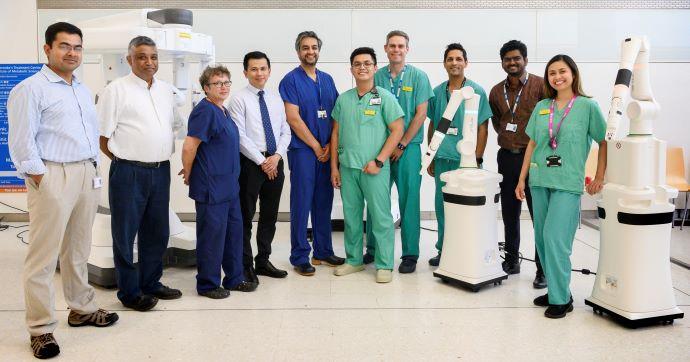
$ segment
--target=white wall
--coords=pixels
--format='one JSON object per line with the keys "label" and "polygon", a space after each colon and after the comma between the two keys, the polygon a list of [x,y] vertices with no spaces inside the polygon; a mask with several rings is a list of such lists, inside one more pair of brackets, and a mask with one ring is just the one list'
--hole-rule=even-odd
{"label": "white wall", "polygon": [[[298,32],[307,29],[315,30],[324,41],[319,67],[333,76],[340,91],[353,87],[348,68],[348,59],[351,49],[360,46],[373,46],[384,66],[386,61],[382,48],[387,31],[397,28],[407,31],[412,39],[408,61],[425,70],[434,86],[446,79],[441,63],[443,49],[448,42],[460,42],[467,48],[470,65],[467,76],[483,85],[487,91],[505,76],[498,61],[498,50],[505,41],[515,38],[525,42],[529,49],[529,71],[542,75],[545,62],[556,53],[566,53],[574,57],[580,67],[586,92],[595,97],[606,114],[617,69],[620,42],[626,37],[635,34],[647,34],[652,44],[652,81],[656,97],[662,108],[662,115],[655,125],[657,137],[667,140],[670,146],[686,146],[686,160],[690,159],[690,134],[685,126],[687,87],[690,80],[690,11],[681,10],[388,10],[194,10],[195,31],[212,35],[216,44],[218,61],[227,65],[233,73],[233,88],[238,89],[247,84],[242,74],[241,59],[250,50],[263,50],[271,57],[273,69],[269,87],[276,88],[280,78],[297,64],[294,48],[294,38]],[[119,10],[39,10],[37,38],[51,22],[62,20],[74,22],[123,11]],[[422,211],[433,211],[433,180],[425,176],[422,191]],[[84,69],[88,84],[96,91],[103,85],[98,64],[87,64]],[[485,168],[496,170],[495,156],[498,147],[492,130],[485,157]],[[163,65],[160,74],[161,78],[171,80],[170,68]],[[288,211],[287,188],[281,203],[281,211]],[[130,39],[122,39],[123,49]],[[88,49],[88,37],[84,45]]]}

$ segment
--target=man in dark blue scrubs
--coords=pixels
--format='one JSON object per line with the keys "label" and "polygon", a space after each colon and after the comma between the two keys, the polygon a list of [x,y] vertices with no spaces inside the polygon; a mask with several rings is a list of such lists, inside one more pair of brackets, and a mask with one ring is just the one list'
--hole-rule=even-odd
{"label": "man in dark blue scrubs", "polygon": [[301,64],[286,75],[280,82],[279,90],[284,102],[288,123],[292,130],[292,138],[287,155],[290,171],[290,184],[291,253],[290,261],[297,273],[310,277],[316,270],[308,260],[311,249],[306,236],[309,213],[311,212],[311,223],[314,236],[312,264],[317,265],[324,264],[330,266],[343,265],[344,259],[333,255],[330,217],[333,199],[333,188],[330,181],[330,136],[332,128],[331,112],[338,94],[331,75],[316,69],[322,42],[313,31],[304,31],[297,35],[295,47]]}

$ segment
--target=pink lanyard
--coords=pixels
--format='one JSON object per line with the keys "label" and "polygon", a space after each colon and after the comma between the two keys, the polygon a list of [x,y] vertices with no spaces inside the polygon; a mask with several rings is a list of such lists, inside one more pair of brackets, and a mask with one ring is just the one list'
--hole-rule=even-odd
{"label": "pink lanyard", "polygon": [[552,101],[550,106],[549,121],[549,145],[554,151],[558,145],[556,138],[565,119],[568,115],[571,110],[575,100],[578,96],[574,96],[569,102],[559,123],[556,130],[555,136],[553,130],[554,106],[555,102],[555,97]]}

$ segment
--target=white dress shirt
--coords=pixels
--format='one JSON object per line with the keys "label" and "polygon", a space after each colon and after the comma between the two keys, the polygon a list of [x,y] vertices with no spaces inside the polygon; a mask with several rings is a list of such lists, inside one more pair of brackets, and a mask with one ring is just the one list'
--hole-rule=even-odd
{"label": "white dress shirt", "polygon": [[128,160],[144,162],[159,162],[169,160],[174,150],[174,128],[176,114],[175,107],[176,102],[174,93],[175,88],[170,84],[155,78],[150,88],[147,82],[131,72],[129,75],[116,79],[107,86],[100,96],[96,106],[100,120],[100,135],[109,139],[107,148],[118,158]]}
{"label": "white dress shirt", "polygon": [[46,173],[46,167],[43,160],[58,162],[73,162],[91,159],[98,160],[99,155],[98,136],[98,121],[92,95],[88,88],[73,74],[71,86],[45,64],[39,72],[21,82],[11,90],[7,103],[9,134],[8,139],[9,153],[20,177],[24,178],[26,174],[37,175]]}
{"label": "white dress shirt", "polygon": [[[240,150],[243,155],[250,159],[258,165],[262,164],[266,160],[262,153],[267,151],[263,123],[261,116],[258,91],[261,91],[250,84],[248,86],[235,93],[230,102],[229,110],[233,121],[237,124],[240,136]],[[268,110],[277,147],[276,152],[284,159],[291,139],[291,131],[286,119],[283,100],[277,92],[265,90],[264,97]]]}

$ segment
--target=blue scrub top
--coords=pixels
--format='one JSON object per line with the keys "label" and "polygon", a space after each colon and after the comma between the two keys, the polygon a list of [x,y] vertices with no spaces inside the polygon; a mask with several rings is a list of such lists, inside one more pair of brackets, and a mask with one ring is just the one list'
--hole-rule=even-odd
{"label": "blue scrub top", "polygon": [[[302,67],[298,66],[287,74],[280,82],[279,89],[283,101],[290,103],[299,107],[299,112],[302,119],[314,137],[318,140],[322,147],[329,143],[332,129],[332,115],[331,113],[338,95],[333,79],[330,75],[317,69],[317,81],[312,80],[306,73]],[[307,148],[311,148],[306,144],[293,132],[291,141],[289,147],[290,149]],[[327,117],[323,119],[318,118],[318,109],[324,109],[327,113]]]}
{"label": "blue scrub top", "polygon": [[192,111],[189,117],[187,136],[199,138],[202,142],[198,148],[191,172],[189,183],[189,197],[199,202],[212,204],[230,201],[238,196],[239,190],[238,180],[240,171],[239,148],[239,133],[236,125],[231,118],[227,110],[223,111],[217,106],[204,98]]}

